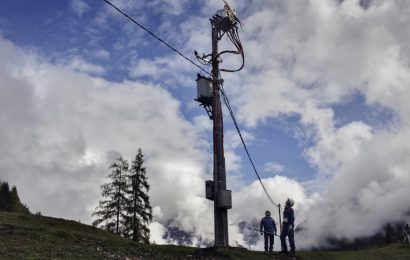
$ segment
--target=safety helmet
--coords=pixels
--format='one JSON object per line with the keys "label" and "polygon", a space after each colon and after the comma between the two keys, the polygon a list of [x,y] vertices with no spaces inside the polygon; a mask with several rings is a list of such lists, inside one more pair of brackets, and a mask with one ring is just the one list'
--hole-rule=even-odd
{"label": "safety helmet", "polygon": [[271,214],[272,213],[268,210],[265,211],[265,216],[270,216]]}
{"label": "safety helmet", "polygon": [[288,198],[285,203],[285,205],[286,205],[290,207],[292,207],[294,204],[294,200],[290,198]]}

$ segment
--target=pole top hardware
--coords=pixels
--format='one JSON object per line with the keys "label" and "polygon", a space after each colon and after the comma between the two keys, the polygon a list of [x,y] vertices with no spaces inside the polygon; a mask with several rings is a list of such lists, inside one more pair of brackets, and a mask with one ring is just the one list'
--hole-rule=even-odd
{"label": "pole top hardware", "polygon": [[218,10],[210,20],[211,20],[212,25],[213,25],[219,28],[218,29],[224,31],[222,32],[227,32],[233,28],[237,26],[238,22],[240,24],[241,28],[243,28],[243,24],[242,23],[239,19],[236,10],[231,8],[227,2],[226,0],[223,0],[225,4],[223,9]]}

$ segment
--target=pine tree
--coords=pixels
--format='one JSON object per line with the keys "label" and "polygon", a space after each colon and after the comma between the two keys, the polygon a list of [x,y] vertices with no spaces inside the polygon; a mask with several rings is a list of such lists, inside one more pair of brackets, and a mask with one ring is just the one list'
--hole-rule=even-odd
{"label": "pine tree", "polygon": [[0,181],[0,210],[6,211],[13,212],[28,214],[30,213],[28,207],[25,205],[21,203],[17,190],[17,189],[14,185],[10,191],[10,188],[8,182],[2,181]]}
{"label": "pine tree", "polygon": [[25,205],[21,203],[17,190],[18,189],[14,186],[13,185],[10,195],[11,211],[14,212],[27,214],[30,213],[29,210],[29,208]]}
{"label": "pine tree", "polygon": [[138,242],[149,243],[150,231],[148,226],[152,219],[152,208],[149,201],[148,191],[150,187],[147,180],[146,173],[146,169],[143,165],[144,161],[144,156],[140,148],[135,158],[132,162],[127,179],[128,189],[128,201],[126,211],[127,211],[125,225],[124,236]]}
{"label": "pine tree", "polygon": [[103,200],[99,202],[95,212],[91,215],[99,217],[93,222],[93,226],[99,226],[104,221],[103,228],[114,233],[119,234],[121,233],[121,228],[124,223],[124,209],[126,206],[126,174],[128,171],[129,165],[127,161],[120,156],[109,168],[112,172],[106,177],[110,180],[101,186]]}
{"label": "pine tree", "polygon": [[6,211],[10,211],[11,209],[11,197],[10,190],[8,182],[6,182],[0,181],[0,210]]}

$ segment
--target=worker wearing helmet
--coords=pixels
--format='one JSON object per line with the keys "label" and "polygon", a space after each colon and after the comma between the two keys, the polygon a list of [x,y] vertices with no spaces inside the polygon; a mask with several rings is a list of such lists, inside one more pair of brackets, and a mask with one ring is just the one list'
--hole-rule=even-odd
{"label": "worker wearing helmet", "polygon": [[287,237],[288,237],[290,246],[290,252],[291,254],[295,254],[295,250],[294,231],[294,220],[295,222],[294,212],[292,206],[294,205],[294,201],[292,199],[288,198],[285,203],[285,208],[283,212],[283,220],[281,234],[280,236],[282,248],[282,253],[289,253],[287,249],[286,238]]}
{"label": "worker wearing helmet", "polygon": [[260,231],[261,235],[264,235],[264,246],[265,252],[268,252],[268,239],[269,241],[269,252],[273,251],[274,240],[274,236],[277,232],[276,228],[276,224],[274,220],[271,216],[270,210],[266,210],[265,215],[266,216],[261,219],[260,226]]}

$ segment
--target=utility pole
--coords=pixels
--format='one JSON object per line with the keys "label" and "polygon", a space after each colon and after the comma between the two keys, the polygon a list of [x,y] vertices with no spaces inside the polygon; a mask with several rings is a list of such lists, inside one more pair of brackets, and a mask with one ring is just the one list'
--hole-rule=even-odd
{"label": "utility pole", "polygon": [[[215,197],[214,200],[214,222],[215,246],[220,246],[225,247],[229,245],[228,228],[228,216],[226,207],[219,207],[218,202],[223,194],[222,192],[226,191],[226,176],[224,150],[223,118],[220,95],[219,62],[219,58],[212,58],[212,72],[213,100],[212,104],[213,118],[213,140],[214,162],[214,166],[213,173]],[[212,57],[218,57],[218,34],[219,34],[216,21],[211,19],[212,29]]]}
{"label": "utility pole", "polygon": [[[204,107],[213,123],[213,180],[206,181],[206,198],[214,201],[214,225],[215,247],[225,247],[229,246],[228,226],[228,209],[232,208],[232,203],[231,190],[227,190],[224,149],[224,140],[223,117],[221,103],[221,84],[223,80],[220,77],[220,71],[233,72],[238,71],[243,68],[243,63],[239,69],[235,70],[220,69],[218,64],[222,61],[220,56],[225,53],[238,54],[242,55],[243,61],[243,52],[237,30],[237,25],[239,21],[234,10],[233,11],[225,1],[224,9],[217,11],[210,20],[212,28],[212,53],[201,57],[195,52],[196,57],[203,63],[212,64],[211,79],[198,74],[197,85],[197,101]],[[237,48],[237,51],[227,51],[219,52],[218,47],[218,43],[226,33]]]}

